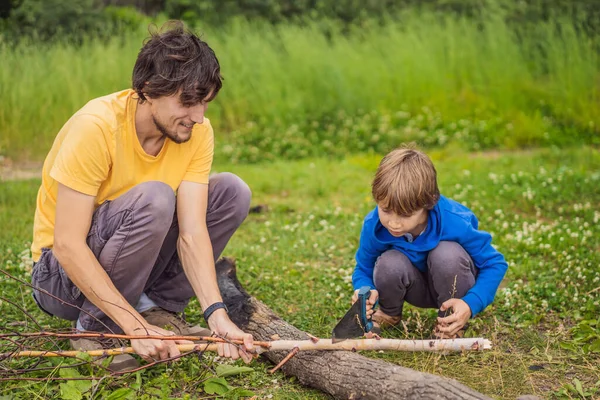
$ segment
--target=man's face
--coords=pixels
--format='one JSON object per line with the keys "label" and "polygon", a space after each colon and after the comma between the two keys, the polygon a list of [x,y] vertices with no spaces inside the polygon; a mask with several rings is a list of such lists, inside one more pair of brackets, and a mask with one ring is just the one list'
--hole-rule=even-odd
{"label": "man's face", "polygon": [[161,132],[163,136],[167,137],[176,143],[186,143],[191,137],[194,124],[199,124],[203,123],[204,115],[208,106],[208,99],[211,99],[212,93],[211,93],[199,103],[192,106],[184,106],[180,100],[180,93],[173,94],[173,95],[150,99],[153,121],[157,129]]}
{"label": "man's face", "polygon": [[388,210],[380,205],[378,205],[378,213],[380,221],[385,228],[395,237],[400,237],[408,233],[415,235],[418,235],[423,228],[427,221],[427,210],[422,209],[410,216],[406,217],[401,216],[390,210]]}

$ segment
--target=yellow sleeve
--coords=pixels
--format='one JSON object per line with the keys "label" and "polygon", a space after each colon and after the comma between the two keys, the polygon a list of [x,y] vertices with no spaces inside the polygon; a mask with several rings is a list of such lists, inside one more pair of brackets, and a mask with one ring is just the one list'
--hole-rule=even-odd
{"label": "yellow sleeve", "polygon": [[211,125],[208,122],[208,127],[201,133],[203,136],[200,144],[197,149],[185,174],[182,180],[205,184],[208,184],[214,153],[214,133]]}
{"label": "yellow sleeve", "polygon": [[101,185],[107,178],[111,165],[111,159],[107,140],[110,136],[108,130],[99,118],[92,115],[79,115],[72,118],[63,129],[65,129],[63,140],[50,173],[51,177],[60,183],[76,191],[92,196],[96,196]]}

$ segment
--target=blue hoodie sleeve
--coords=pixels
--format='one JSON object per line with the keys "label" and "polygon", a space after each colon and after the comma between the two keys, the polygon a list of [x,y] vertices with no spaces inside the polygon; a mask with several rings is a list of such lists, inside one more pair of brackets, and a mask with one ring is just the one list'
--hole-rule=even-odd
{"label": "blue hoodie sleeve", "polygon": [[492,237],[488,232],[478,230],[478,222],[475,216],[471,215],[471,222],[468,226],[464,234],[459,242],[462,246],[470,255],[479,271],[475,284],[466,294],[462,299],[469,305],[473,317],[482,311],[493,302],[495,295],[500,284],[506,273],[508,266],[503,255],[499,252],[491,245]]}
{"label": "blue hoodie sleeve", "polygon": [[373,278],[374,265],[381,252],[377,250],[375,244],[373,219],[369,217],[371,214],[365,218],[362,229],[360,239],[359,246],[355,257],[356,261],[356,266],[352,276],[353,286],[355,290],[365,286],[375,289]]}

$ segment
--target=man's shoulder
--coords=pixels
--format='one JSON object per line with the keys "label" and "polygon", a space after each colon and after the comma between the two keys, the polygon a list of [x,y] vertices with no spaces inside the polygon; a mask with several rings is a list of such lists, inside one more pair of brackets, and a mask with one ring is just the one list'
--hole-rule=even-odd
{"label": "man's shoulder", "polygon": [[83,122],[95,123],[99,125],[103,128],[107,128],[112,130],[116,129],[128,119],[128,103],[134,93],[132,89],[128,89],[92,99],[87,103],[73,115],[73,119]]}

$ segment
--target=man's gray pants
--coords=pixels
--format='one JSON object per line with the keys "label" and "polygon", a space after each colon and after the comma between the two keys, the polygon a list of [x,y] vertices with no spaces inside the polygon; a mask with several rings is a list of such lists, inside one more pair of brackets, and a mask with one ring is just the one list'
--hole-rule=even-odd
{"label": "man's gray pants", "polygon": [[[427,260],[428,271],[424,273],[417,269],[402,252],[395,250],[388,250],[381,255],[376,262],[374,273],[374,282],[379,294],[379,302],[381,311],[390,316],[402,316],[404,301],[421,308],[439,308],[443,303],[451,298],[462,298],[474,284],[477,272],[471,258],[461,245],[455,242],[441,241],[436,248],[430,251]],[[439,316],[449,315],[451,312],[438,312]]]}
{"label": "man's gray pants", "polygon": [[[153,181],[139,184],[117,199],[105,202],[95,210],[87,240],[88,245],[118,290],[129,303],[135,306],[144,292],[160,308],[177,313],[182,312],[195,294],[183,271],[176,249],[179,231],[176,210],[176,197],[172,189],[165,183]],[[68,320],[79,320],[85,330],[106,331],[104,324],[117,333],[123,331],[97,307],[87,299],[69,278],[53,254],[52,249],[45,248],[32,273],[32,284],[36,287],[47,291],[59,299],[54,298],[34,289],[34,297],[41,308],[49,314]],[[251,193],[249,188],[238,176],[228,173],[212,175],[209,181],[207,215],[206,220],[215,260],[219,257],[233,234],[248,215]],[[65,304],[60,299],[82,308],[83,312],[76,308]]]}

